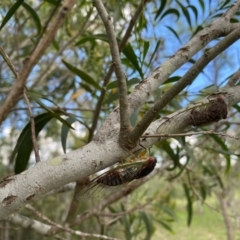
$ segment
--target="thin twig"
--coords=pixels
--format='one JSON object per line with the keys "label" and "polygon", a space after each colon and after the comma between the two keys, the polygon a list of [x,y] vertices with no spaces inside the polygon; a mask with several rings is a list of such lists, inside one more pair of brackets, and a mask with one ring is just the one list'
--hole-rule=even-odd
{"label": "thin twig", "polygon": [[36,163],[42,161],[40,160],[39,149],[37,145],[36,135],[35,128],[35,122],[31,107],[29,100],[26,93],[26,91],[24,88],[23,95],[23,96],[27,105],[28,110],[30,119],[31,129],[31,137],[33,145],[34,152],[35,156]]}
{"label": "thin twig", "polygon": [[[94,114],[92,122],[91,130],[89,133],[88,142],[90,142],[92,140],[94,132],[97,126],[98,120],[102,106],[103,101],[106,93],[106,86],[109,82],[111,77],[114,70],[114,66],[112,64],[104,78],[104,80],[103,87],[102,87],[100,95],[97,102],[95,114]],[[133,28],[135,25],[145,6],[145,4],[149,1],[147,0],[142,0],[142,1],[139,5],[135,13],[131,19],[129,23],[128,27],[120,43],[119,44],[119,52],[123,52],[122,51],[128,40],[131,35]]]}
{"label": "thin twig", "polygon": [[[30,229],[36,232],[37,233],[45,236],[49,229],[51,229],[51,225],[48,225],[32,218],[27,217],[19,214],[17,213],[13,213],[6,218],[6,221],[8,221],[16,225],[26,229]],[[64,239],[59,236],[55,235],[54,238],[57,239],[62,240]]]}
{"label": "thin twig", "polygon": [[28,204],[24,207],[27,209],[31,211],[43,220],[50,224],[51,225],[57,228],[75,235],[83,237],[91,237],[103,239],[110,240],[117,240],[116,238],[112,238],[104,235],[99,234],[95,234],[85,233],[80,231],[76,231],[70,228],[66,227],[63,226],[59,224],[54,222],[47,217],[45,216],[40,212],[30,205]]}
{"label": "thin twig", "polygon": [[217,135],[225,137],[232,138],[238,140],[240,140],[240,137],[238,137],[227,134],[219,132],[211,131],[201,131],[197,132],[190,132],[184,133],[168,134],[163,134],[149,135],[145,135],[141,136],[141,138],[145,138],[160,137],[172,137],[189,136],[198,135],[202,134],[207,135]]}
{"label": "thin twig", "polygon": [[42,38],[42,37],[45,33],[46,32],[49,25],[56,12],[59,7],[61,3],[61,0],[58,0],[56,4],[53,9],[49,15],[49,16],[43,28],[42,27],[42,31],[38,37],[36,43],[35,48],[32,50],[34,51],[36,47],[37,47],[39,43]]}
{"label": "thin twig", "polygon": [[151,198],[149,199],[144,203],[136,206],[130,209],[123,212],[117,213],[100,213],[99,216],[108,217],[121,217],[126,215],[137,210],[143,210],[143,208],[150,204],[150,203],[155,199]]}
{"label": "thin twig", "polygon": [[18,76],[18,73],[11,61],[9,57],[2,47],[1,45],[0,47],[0,53],[3,58],[13,73],[17,79]]}
{"label": "thin twig", "polygon": [[220,206],[222,211],[222,215],[223,217],[226,230],[227,240],[233,240],[233,236],[232,229],[231,220],[230,220],[227,212],[227,208],[225,199],[224,192],[220,193],[222,194],[218,194],[217,193],[220,204]]}
{"label": "thin twig", "polygon": [[[35,158],[36,162],[40,162],[40,158],[38,149],[37,145],[35,129],[35,125],[34,118],[31,108],[30,103],[26,94],[25,89],[23,92],[23,96],[26,102],[29,113],[31,126],[31,137],[33,145],[34,152],[35,154]],[[12,71],[16,78],[18,78],[18,73],[15,68],[10,59],[2,47],[0,45],[0,53],[3,57],[5,61],[9,67]]]}
{"label": "thin twig", "polygon": [[[59,108],[53,107],[47,107],[50,109],[54,111],[61,109],[59,110],[64,111],[75,111],[88,112],[92,112],[96,111],[94,109],[82,108],[78,107],[80,108],[76,107],[77,108],[66,107],[57,107]],[[24,111],[28,110],[28,109],[24,107],[20,107],[18,108],[14,108],[10,111],[19,111],[23,110]],[[42,107],[40,106],[36,106],[32,107],[32,109],[42,109]],[[105,110],[109,110],[111,108],[105,108]]]}
{"label": "thin twig", "polygon": [[238,83],[236,82],[240,80],[240,69],[234,73],[231,77],[228,82],[228,86],[231,87],[235,86],[236,83]]}
{"label": "thin twig", "polygon": [[111,21],[111,17],[108,14],[101,0],[93,0],[93,4],[96,8],[100,16],[105,27],[109,42],[109,45],[112,57],[113,64],[118,83],[119,92],[120,110],[120,140],[126,138],[131,128],[130,119],[128,111],[128,107],[127,90],[126,78],[122,69],[118,45],[113,25]]}

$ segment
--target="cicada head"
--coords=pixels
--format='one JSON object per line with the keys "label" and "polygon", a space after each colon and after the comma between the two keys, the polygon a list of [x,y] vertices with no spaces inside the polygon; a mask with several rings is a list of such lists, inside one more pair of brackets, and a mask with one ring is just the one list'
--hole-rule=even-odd
{"label": "cicada head", "polygon": [[137,172],[136,171],[135,179],[138,179],[146,176],[152,172],[156,165],[157,161],[158,160],[154,157],[149,157],[148,160],[143,162],[141,166],[141,168],[140,166]]}

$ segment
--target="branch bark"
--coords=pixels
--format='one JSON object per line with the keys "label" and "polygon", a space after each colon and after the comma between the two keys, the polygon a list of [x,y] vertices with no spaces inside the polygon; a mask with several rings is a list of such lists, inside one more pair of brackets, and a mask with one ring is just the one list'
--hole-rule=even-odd
{"label": "branch bark", "polygon": [[109,45],[112,57],[113,64],[118,83],[119,92],[120,110],[120,135],[119,137],[120,143],[126,139],[131,129],[130,118],[130,116],[128,112],[129,106],[128,108],[127,89],[126,78],[122,69],[119,51],[118,45],[113,25],[111,21],[111,17],[108,14],[101,0],[93,0],[93,4],[96,8],[102,20],[106,30],[107,36],[108,34]]}
{"label": "branch bark", "polygon": [[[88,140],[89,142],[92,140],[97,124],[101,108],[106,92],[106,90],[105,88],[108,83],[109,82],[111,77],[114,70],[114,66],[112,64],[106,75],[104,79],[103,87],[102,87],[99,99],[98,98],[98,102],[96,106],[96,111],[93,117],[92,125],[91,127],[91,131],[89,132],[89,136]],[[121,52],[126,44],[128,40],[131,35],[133,28],[142,12],[145,5],[148,1],[149,0],[142,0],[135,13],[131,19],[128,27],[120,43],[119,44],[119,52]]]}
{"label": "branch bark", "polygon": [[[118,135],[113,132],[118,132],[118,125],[115,125],[115,119],[107,118],[111,127],[108,126],[105,130],[106,132],[102,139],[97,140],[91,142],[82,148],[46,161],[39,162],[33,167],[18,175],[8,177],[2,180],[0,184],[0,220],[31,201],[41,198],[50,191],[71,182],[75,181],[80,178],[84,178],[113,164],[126,157],[127,157],[127,153],[118,145]],[[147,134],[172,133],[180,133],[189,126],[189,120],[192,109],[193,108],[189,107],[168,116],[168,119],[160,119],[152,123],[145,133]],[[239,102],[240,102],[240,86],[235,86],[237,87],[226,89],[224,96],[229,107]],[[142,140],[142,144],[147,148],[164,138],[148,138]],[[207,98],[200,103],[209,102]],[[139,146],[136,151],[142,149]],[[193,104],[192,106],[197,106]]]}

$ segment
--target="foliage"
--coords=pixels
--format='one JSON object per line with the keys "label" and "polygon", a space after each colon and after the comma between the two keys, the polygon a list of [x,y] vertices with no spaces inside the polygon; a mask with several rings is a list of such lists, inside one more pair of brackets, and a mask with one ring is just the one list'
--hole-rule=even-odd
{"label": "foliage", "polygon": [[[112,64],[108,38],[101,20],[92,4],[91,0],[78,1],[67,17],[54,39],[32,71],[26,83],[26,91],[30,101],[35,121],[35,128],[41,159],[45,160],[83,146],[90,142],[97,128],[119,103],[119,91],[115,74],[107,78]],[[120,212],[127,212],[115,220],[110,217],[98,222],[92,218],[73,228],[82,231],[129,239],[151,239],[164,229],[172,233],[178,234],[174,229],[172,224],[177,218],[175,212],[175,191],[181,191],[181,199],[186,202],[187,223],[190,227],[195,215],[194,207],[196,202],[203,203],[214,194],[218,196],[224,192],[226,199],[235,190],[231,188],[239,178],[238,167],[239,150],[235,140],[212,135],[203,135],[199,137],[168,139],[156,144],[151,151],[163,164],[167,158],[173,163],[164,173],[165,182],[158,175],[143,186],[129,197],[107,207],[103,213],[115,216]],[[189,1],[159,1],[144,1],[144,8],[131,33],[129,40],[121,49],[121,62],[125,74],[129,94],[157,67],[215,19],[217,19],[231,7],[232,1],[213,1],[209,0]],[[0,5],[0,32],[1,46],[6,52],[17,70],[21,69],[22,63],[32,53],[36,46],[43,38],[62,4],[61,0],[31,1],[9,1],[3,0]],[[1,152],[1,177],[7,175],[12,171],[19,173],[29,168],[34,163],[33,148],[31,137],[31,126],[25,101],[21,98],[2,126],[2,132],[0,140]],[[238,47],[234,45],[212,61],[198,76],[195,81],[174,98],[158,115],[164,117],[213,92],[220,87],[225,86],[233,73],[237,70],[238,60],[233,52]],[[121,43],[131,18],[140,5],[140,1],[104,1],[106,9],[112,18],[118,43]],[[130,117],[134,126],[153,105],[157,98],[173,86],[198,59],[220,39],[212,41],[172,75],[153,93],[142,107]],[[49,200],[35,203],[36,207],[55,222],[64,222],[73,195],[67,194],[63,196],[49,196]],[[238,132],[237,125],[232,124],[239,116],[240,108],[236,104],[234,109],[229,112],[230,118],[221,122],[200,127],[204,130]],[[2,104],[15,80],[11,71],[5,61],[1,58],[0,67],[1,79],[0,100]],[[89,203],[83,202],[78,208],[79,213],[91,207]],[[239,23],[239,10],[230,22]],[[133,209],[140,204],[144,207],[128,213],[129,209]],[[100,97],[103,91],[105,96],[99,107]],[[33,233],[31,239],[42,239]],[[23,239],[28,230],[21,230]],[[23,212],[29,216],[35,218],[34,214]],[[121,229],[122,236],[115,234]]]}

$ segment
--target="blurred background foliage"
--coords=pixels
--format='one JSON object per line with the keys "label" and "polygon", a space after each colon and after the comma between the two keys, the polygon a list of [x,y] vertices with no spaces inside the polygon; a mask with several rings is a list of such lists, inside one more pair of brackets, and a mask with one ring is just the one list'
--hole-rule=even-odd
{"label": "blurred background foliage", "polygon": [[[239,145],[236,140],[217,136],[201,135],[202,136],[171,139],[160,142],[151,148],[151,154],[157,157],[159,167],[164,161],[173,160],[173,165],[163,173],[158,173],[158,168],[151,179],[130,195],[104,209],[103,213],[74,226],[75,229],[85,232],[102,234],[123,239],[225,239],[227,233],[239,239],[239,193],[238,189],[239,173]],[[92,138],[97,129],[108,115],[118,104],[118,90],[115,75],[107,76],[112,63],[104,27],[90,0],[78,1],[52,43],[33,70],[26,83],[28,95],[35,118],[38,145],[42,161],[86,145]],[[136,9],[143,3],[143,11],[133,29],[128,42],[122,49],[121,59],[126,77],[129,92],[152,71],[194,36],[197,32],[222,15],[232,5],[233,1],[189,0],[180,1],[166,0],[141,1],[105,0],[105,6],[114,23],[116,35],[120,43]],[[37,43],[41,40],[62,4],[62,0],[26,1],[2,0],[0,4],[1,45],[8,54],[16,69],[20,69],[25,58],[31,54]],[[21,99],[1,127],[0,139],[1,165],[0,172],[2,177],[14,173],[19,173],[34,164],[28,111],[25,100]],[[165,116],[215,91],[225,85],[230,76],[239,68],[239,49],[235,44],[206,67],[196,80],[172,101],[159,115]],[[42,214],[59,223],[65,223],[74,191],[52,194],[33,204]],[[133,126],[152,105],[155,98],[171,87],[208,48],[216,44],[217,38],[174,73],[164,85],[160,86],[143,106],[131,118]],[[201,128],[205,130],[226,131],[230,134],[239,134],[239,113],[240,109],[238,105],[229,110],[229,119]],[[32,231],[15,226],[8,222],[2,222],[1,239],[44,239]],[[15,80],[14,76],[2,58],[0,58],[0,101],[3,102]],[[76,213],[80,214],[96,205],[100,200],[91,200],[79,203]],[[42,220],[28,210],[24,209],[19,212],[31,218]],[[62,233],[63,239],[78,239],[77,237]],[[230,22],[239,22],[239,11]],[[100,95],[104,96],[100,103]]]}

